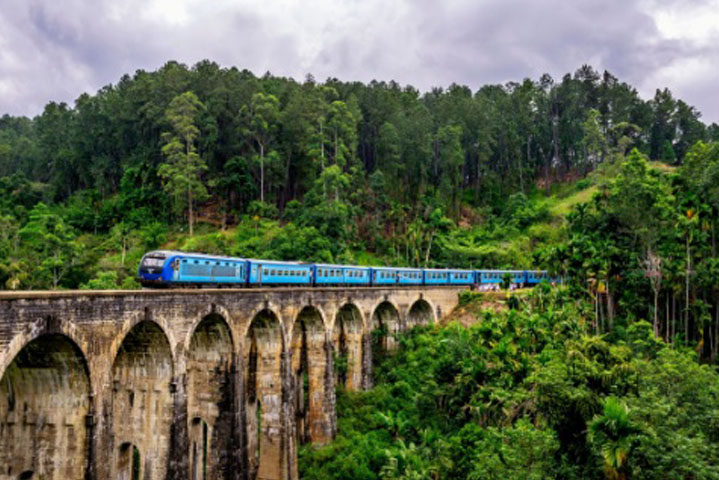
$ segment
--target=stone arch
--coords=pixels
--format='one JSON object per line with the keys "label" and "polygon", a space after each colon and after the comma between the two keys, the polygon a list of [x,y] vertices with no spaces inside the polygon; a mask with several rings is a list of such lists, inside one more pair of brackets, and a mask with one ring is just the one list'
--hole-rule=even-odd
{"label": "stone arch", "polygon": [[5,475],[9,478],[42,478],[51,479],[84,478],[89,465],[89,449],[90,435],[86,420],[91,411],[91,389],[89,373],[84,355],[76,343],[63,334],[49,333],[39,336],[27,343],[14,357],[0,380],[0,467],[0,477]]}
{"label": "stone arch", "polygon": [[170,356],[173,366],[175,363],[176,354],[175,347],[176,342],[172,330],[165,319],[160,316],[156,318],[151,313],[150,307],[145,307],[144,312],[136,314],[130,321],[123,324],[121,329],[114,337],[110,350],[109,358],[113,358],[116,361],[125,341],[133,330],[139,325],[145,323],[149,323],[155,326],[162,334],[169,348]]}
{"label": "stone arch", "polygon": [[332,363],[331,350],[328,340],[323,315],[315,306],[305,306],[298,314],[292,328],[292,369],[294,385],[295,415],[299,443],[311,442],[321,444],[329,442],[334,436],[334,382],[332,378]]}
{"label": "stone arch", "polygon": [[361,311],[354,303],[345,303],[337,313],[332,332],[332,342],[335,360],[335,374],[336,382],[343,385],[349,390],[360,390],[362,386],[363,362],[363,344],[364,322]]}
{"label": "stone arch", "polygon": [[373,343],[373,353],[387,352],[396,349],[396,343],[395,336],[401,329],[400,310],[396,305],[389,301],[385,300],[377,305],[374,310],[372,317],[371,328]]}
{"label": "stone arch", "polygon": [[184,340],[184,351],[189,351],[193,337],[198,328],[198,326],[211,316],[216,316],[223,319],[228,328],[230,336],[230,340],[233,346],[239,345],[243,342],[238,338],[236,330],[234,327],[233,318],[228,309],[222,305],[218,304],[213,304],[205,309],[193,322],[190,327]]}
{"label": "stone arch", "polygon": [[10,364],[16,357],[28,344],[42,335],[50,333],[64,335],[79,348],[84,358],[88,358],[83,349],[82,335],[77,331],[77,327],[73,322],[63,321],[52,316],[48,316],[43,318],[38,319],[25,327],[24,332],[13,336],[9,343],[0,355],[0,379]]}
{"label": "stone arch", "polygon": [[434,325],[435,321],[435,311],[431,304],[425,298],[420,298],[411,305],[407,313],[407,328],[409,329],[418,326]]}
{"label": "stone arch", "polygon": [[[190,478],[205,479],[229,479],[236,464],[233,458],[233,448],[236,389],[235,377],[231,374],[234,370],[234,346],[230,327],[223,317],[212,312],[201,320],[192,333],[187,354],[187,387]],[[201,459],[202,465],[193,463]]]}
{"label": "stone arch", "polygon": [[143,478],[142,455],[137,446],[129,442],[126,442],[119,446],[118,456],[117,477],[120,480],[139,480]]}
{"label": "stone arch", "polygon": [[[171,348],[167,336],[157,323],[145,320],[134,325],[127,334],[119,347],[112,366],[111,425],[113,433],[112,437],[121,445],[127,443],[134,445],[142,456],[142,476],[149,478],[165,478],[167,471],[171,428],[173,413],[172,383],[173,373],[173,365]],[[119,448],[114,448],[117,456],[111,467],[114,471],[113,477],[117,478],[124,459]]]}
{"label": "stone arch", "polygon": [[283,357],[285,350],[282,326],[279,315],[267,308],[258,312],[249,324],[245,338],[244,353],[245,405],[245,420],[247,427],[247,450],[249,478],[283,478],[282,472],[286,469],[286,443],[284,439],[285,431],[283,419],[283,387],[282,383]]}

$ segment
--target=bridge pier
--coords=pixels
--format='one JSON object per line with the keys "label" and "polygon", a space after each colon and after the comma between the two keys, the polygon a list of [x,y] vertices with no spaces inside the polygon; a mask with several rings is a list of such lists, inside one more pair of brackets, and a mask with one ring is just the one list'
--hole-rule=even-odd
{"label": "bridge pier", "polygon": [[0,480],[16,479],[23,474],[52,480],[137,478],[174,479],[293,480],[297,478],[296,442],[329,443],[336,433],[334,386],[341,383],[349,390],[372,386],[372,331],[378,326],[389,335],[375,335],[377,348],[396,349],[393,335],[405,328],[436,321],[456,305],[458,288],[293,289],[100,292],[0,292]]}
{"label": "bridge pier", "polygon": [[351,303],[347,303],[337,312],[332,332],[332,338],[333,354],[339,365],[335,365],[336,376],[335,381],[339,384],[343,384],[347,390],[360,390],[364,387],[362,382],[363,374],[363,360],[362,356],[364,323],[362,319],[362,315],[358,307]]}

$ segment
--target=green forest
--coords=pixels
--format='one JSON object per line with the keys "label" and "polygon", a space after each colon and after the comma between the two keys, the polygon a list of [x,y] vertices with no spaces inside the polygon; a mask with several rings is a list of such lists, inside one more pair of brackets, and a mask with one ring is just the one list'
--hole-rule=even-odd
{"label": "green forest", "polygon": [[565,279],[561,288],[542,287],[510,297],[500,312],[480,312],[481,293],[468,294],[461,300],[478,322],[467,327],[454,323],[401,335],[401,348],[377,365],[377,387],[366,393],[338,393],[339,436],[330,447],[303,447],[300,460],[302,478],[422,479],[605,478],[719,478],[719,252],[719,125],[703,123],[699,112],[664,88],[645,101],[632,86],[587,65],[556,80],[549,76],[472,89],[457,84],[424,92],[392,82],[300,81],[202,62],[191,67],[172,61],[154,72],[140,71],[68,104],[51,102],[35,117],[0,117],[0,288],[10,290],[140,288],[135,279],[138,261],[146,250],[163,248],[260,258],[397,266],[544,269]]}

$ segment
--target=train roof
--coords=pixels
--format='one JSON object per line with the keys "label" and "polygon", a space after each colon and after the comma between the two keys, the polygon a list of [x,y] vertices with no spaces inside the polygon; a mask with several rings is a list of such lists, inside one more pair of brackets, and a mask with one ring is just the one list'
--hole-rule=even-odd
{"label": "train roof", "polygon": [[485,269],[483,270],[478,270],[476,271],[483,272],[506,273],[523,273],[526,271],[524,270],[519,270],[499,269]]}
{"label": "train roof", "polygon": [[366,269],[375,268],[373,267],[368,266],[350,265],[336,264],[316,263],[311,264],[314,265],[318,267],[329,268],[355,268]]}
{"label": "train roof", "polygon": [[237,260],[245,260],[244,258],[238,257],[233,257],[221,255],[217,255],[207,254],[196,252],[188,252],[173,250],[154,250],[146,253],[144,256],[163,255],[167,258],[173,256],[187,256],[210,259]]}
{"label": "train roof", "polygon": [[476,271],[472,269],[462,269],[442,268],[444,269],[436,268],[425,268],[421,270],[432,272],[472,272]]}
{"label": "train roof", "polygon": [[419,271],[423,270],[421,268],[413,267],[368,267],[377,270],[396,270],[415,271]]}

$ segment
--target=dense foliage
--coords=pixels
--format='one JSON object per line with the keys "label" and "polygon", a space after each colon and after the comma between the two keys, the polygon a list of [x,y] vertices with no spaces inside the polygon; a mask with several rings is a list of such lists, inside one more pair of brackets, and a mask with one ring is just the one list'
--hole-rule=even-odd
{"label": "dense foliage", "polygon": [[339,392],[339,438],[325,448],[304,447],[300,456],[303,479],[383,479],[719,478],[719,376],[714,368],[719,356],[719,263],[716,240],[719,217],[719,125],[704,126],[696,110],[663,89],[645,102],[630,85],[585,66],[555,82],[551,77],[483,87],[475,92],[458,84],[424,93],[389,82],[297,81],[227,68],[205,61],[190,68],[172,61],[153,73],[140,71],[69,105],[51,103],[35,118],[0,117],[0,289],[137,288],[133,276],[142,253],[160,247],[260,258],[374,264],[518,268],[545,267],[564,276],[566,289],[539,288],[505,313],[485,313],[475,326],[415,330],[401,339],[402,348],[377,366],[377,388],[360,394]]}
{"label": "dense foliage", "polygon": [[517,310],[479,314],[481,322],[467,328],[455,323],[445,327],[412,331],[401,339],[401,349],[378,366],[378,385],[370,392],[338,394],[339,430],[337,441],[326,447],[304,446],[299,460],[303,479],[601,479],[719,478],[719,448],[719,374],[712,368],[700,365],[692,351],[672,348],[661,340],[654,340],[651,324],[641,321],[611,335],[595,336],[590,322],[591,308],[564,291],[540,287]]}
{"label": "dense foliage", "polygon": [[[484,86],[475,92],[460,84],[423,93],[391,82],[298,81],[268,75],[261,76],[205,61],[190,67],[171,61],[155,72],[139,71],[92,95],[82,94],[73,105],[51,103],[35,118],[0,117],[0,284],[5,288],[73,288],[114,271],[117,284],[128,285],[140,251],[170,241],[171,246],[244,254],[239,245],[255,244],[254,253],[297,259],[416,265],[480,265],[488,267],[528,267],[535,263],[530,254],[537,244],[557,239],[552,229],[532,225],[547,220],[548,210],[535,200],[541,189],[550,192],[562,181],[584,175],[603,162],[613,162],[634,147],[650,157],[680,164],[694,143],[719,138],[719,126],[704,126],[697,111],[664,89],[645,102],[630,85],[585,66],[555,82],[548,74],[535,81]],[[184,241],[184,224],[205,238]],[[224,230],[237,227],[237,242]],[[274,238],[271,248],[258,238]]]}
{"label": "dense foliage", "polygon": [[717,254],[717,226],[719,219],[719,144],[699,142],[690,148],[680,169],[666,173],[650,168],[642,154],[635,150],[619,166],[619,173],[615,180],[602,185],[591,201],[578,205],[568,216],[567,239],[543,250],[537,257],[544,257],[547,265],[566,276],[577,294],[585,294],[594,301],[595,332],[606,332],[617,326],[622,328],[635,319],[652,320],[654,334],[668,341],[695,345],[701,356],[715,361],[719,347],[719,258]]}

